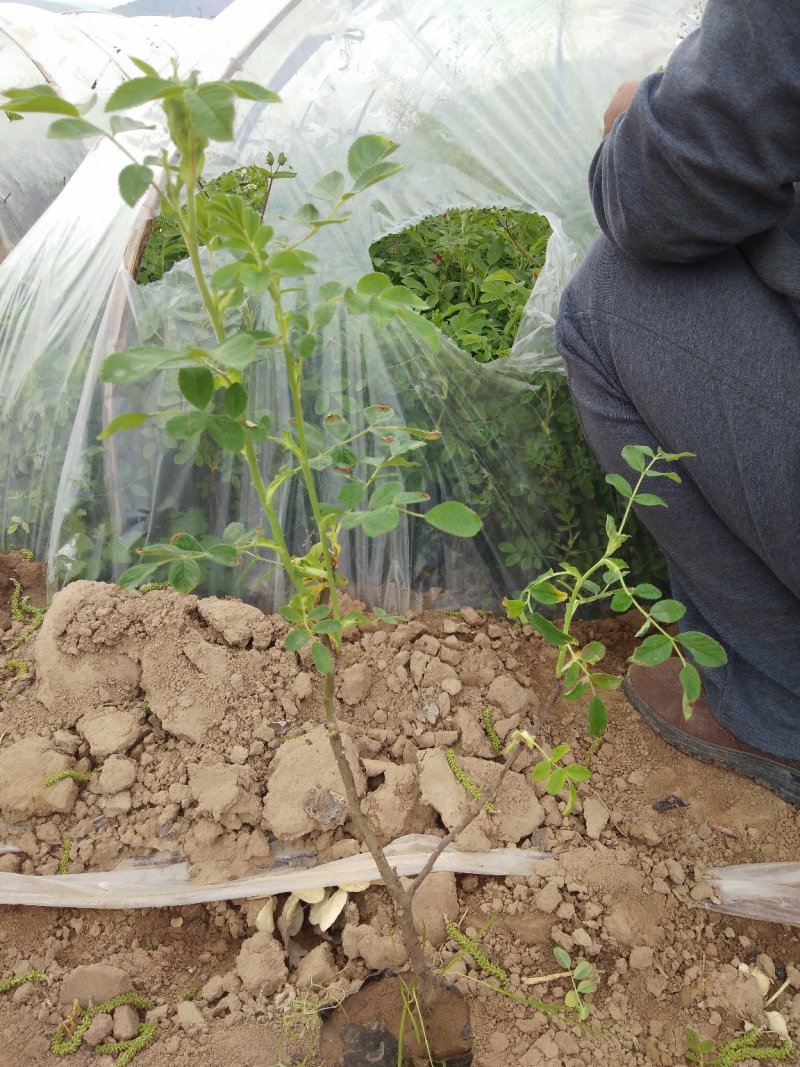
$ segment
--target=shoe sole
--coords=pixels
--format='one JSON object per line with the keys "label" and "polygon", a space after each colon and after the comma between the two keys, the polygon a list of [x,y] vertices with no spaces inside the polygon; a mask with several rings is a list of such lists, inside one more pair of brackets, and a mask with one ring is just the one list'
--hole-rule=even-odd
{"label": "shoe sole", "polygon": [[682,731],[661,719],[650,705],[645,701],[626,677],[623,684],[623,690],[627,699],[651,728],[669,744],[686,754],[702,761],[729,769],[764,786],[792,805],[800,806],[800,772],[768,758],[752,753],[725,748],[710,742],[688,736]]}

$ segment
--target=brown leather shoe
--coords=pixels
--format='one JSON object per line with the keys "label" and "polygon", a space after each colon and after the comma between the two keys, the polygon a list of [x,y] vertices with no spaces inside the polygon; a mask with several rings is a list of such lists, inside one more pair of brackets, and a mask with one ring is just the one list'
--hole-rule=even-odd
{"label": "brown leather shoe", "polygon": [[716,722],[709,705],[703,696],[695,703],[693,716],[687,721],[682,713],[682,690],[679,679],[680,661],[674,657],[655,668],[632,664],[624,683],[624,691],[629,701],[653,730],[667,742],[690,756],[728,768],[760,783],[790,803],[800,806],[800,761],[769,754],[741,742]]}

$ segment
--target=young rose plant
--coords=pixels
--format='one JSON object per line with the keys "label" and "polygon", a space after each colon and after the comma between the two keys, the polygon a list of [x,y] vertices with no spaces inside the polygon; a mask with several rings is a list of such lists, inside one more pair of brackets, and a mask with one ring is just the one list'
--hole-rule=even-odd
{"label": "young rose plant", "polygon": [[[134,60],[143,75],[120,84],[107,101],[108,126],[98,126],[83,117],[95,101],[78,106],[60,97],[48,86],[7,90],[1,109],[18,117],[31,112],[57,115],[48,132],[54,138],[100,137],[110,139],[129,160],[119,173],[120,196],[133,207],[149,192],[156,193],[162,216],[178,229],[207,320],[193,344],[177,350],[151,345],[114,353],[103,362],[102,381],[128,386],[160,373],[175,374],[183,403],[179,410],[130,411],[115,418],[99,435],[102,440],[155,419],[162,420],[168,434],[182,442],[208,436],[221,448],[243,458],[263,514],[264,530],[232,522],[217,543],[201,543],[188,531],[140,550],[140,562],[123,573],[120,584],[133,589],[166,568],[170,585],[184,593],[200,585],[207,564],[236,567],[246,558],[269,561],[287,574],[293,592],[280,611],[291,626],[285,645],[294,653],[306,648],[323,677],[327,726],[352,819],[371,852],[390,893],[412,969],[421,982],[430,986],[430,970],[411,916],[411,902],[423,875],[407,890],[394,873],[361,809],[352,772],[344,752],[335,701],[335,665],[346,632],[371,622],[360,610],[344,610],[339,593],[347,581],[338,568],[342,532],[359,528],[370,538],[388,534],[407,515],[455,537],[473,537],[482,527],[477,514],[462,503],[450,500],[428,508],[429,494],[404,484],[404,471],[418,467],[413,453],[441,435],[437,429],[406,426],[389,406],[379,404],[364,408],[360,430],[335,410],[309,425],[304,400],[305,367],[319,346],[324,328],[338,312],[369,317],[378,328],[399,319],[432,349],[439,343],[436,329],[417,313],[424,302],[380,273],[368,273],[352,288],[329,278],[319,286],[313,307],[296,299],[299,286],[322,268],[308,246],[323,227],[346,223],[348,201],[402,169],[391,158],[398,146],[380,135],[361,136],[349,148],[346,174],[336,169],[320,178],[282,234],[265,218],[271,182],[261,212],[233,191],[208,191],[202,175],[209,143],[233,141],[237,99],[268,105],[279,102],[275,93],[246,80],[201,83],[197,75],[162,77],[146,62]],[[256,399],[249,385],[256,364],[283,360],[292,416],[281,426],[255,408]],[[292,479],[301,483],[313,524],[310,549],[302,555],[292,552],[279,516],[278,495]],[[125,132],[153,127],[124,113],[156,101],[160,105],[169,138],[157,154],[137,159],[124,142]],[[276,474],[266,477],[258,453],[266,442],[284,457]],[[338,477],[338,490],[333,500],[321,499],[319,474],[333,471]],[[262,329],[244,329],[256,308],[269,325]],[[367,442],[366,456],[355,451],[355,442]],[[397,621],[376,607],[377,619]]]}
{"label": "young rose plant", "polygon": [[[626,505],[618,525],[610,514],[606,519],[606,547],[600,558],[583,572],[566,562],[534,579],[517,598],[503,601],[509,617],[538,631],[548,643],[558,648],[556,668],[556,693],[571,701],[588,697],[588,729],[591,737],[602,737],[608,722],[607,709],[601,693],[620,687],[623,677],[595,669],[606,656],[605,644],[593,640],[582,647],[570,630],[577,613],[584,606],[607,603],[613,612],[638,611],[643,621],[635,636],[644,638],[631,657],[631,662],[653,667],[676,655],[681,663],[679,677],[683,692],[683,712],[688,719],[692,713],[692,707],[701,694],[701,677],[689,656],[701,667],[716,668],[728,662],[724,648],[714,639],[699,631],[670,632],[665,628],[683,618],[686,608],[676,600],[662,597],[661,590],[649,583],[631,583],[627,563],[618,553],[630,536],[625,532],[634,505],[641,507],[667,506],[659,495],[642,490],[648,479],[665,478],[679,484],[681,476],[664,465],[691,458],[692,453],[669,453],[638,444],[624,447],[621,455],[636,477],[633,484],[618,474],[608,474],[605,480],[622,495]],[[562,784],[561,771],[556,779],[546,759],[533,770],[536,780],[549,779],[549,788]],[[563,621],[558,626],[536,609],[536,605],[563,605]]]}

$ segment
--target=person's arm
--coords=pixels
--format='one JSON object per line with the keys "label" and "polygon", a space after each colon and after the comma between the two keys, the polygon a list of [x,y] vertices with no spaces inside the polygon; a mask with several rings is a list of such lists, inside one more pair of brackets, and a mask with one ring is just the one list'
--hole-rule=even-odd
{"label": "person's arm", "polygon": [[684,262],[714,254],[779,224],[791,211],[794,199],[793,181],[800,181],[800,4],[795,0],[710,0],[700,28],[676,49],[664,72],[645,78],[601,145],[590,168],[590,189],[597,220],[608,237],[624,251],[635,257]]}

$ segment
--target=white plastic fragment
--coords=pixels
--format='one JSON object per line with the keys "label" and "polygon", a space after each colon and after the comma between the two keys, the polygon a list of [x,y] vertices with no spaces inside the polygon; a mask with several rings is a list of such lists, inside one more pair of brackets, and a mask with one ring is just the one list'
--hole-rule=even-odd
{"label": "white plastic fragment", "polygon": [[716,900],[701,902],[708,910],[790,925],[800,926],[800,863],[794,862],[735,865],[708,869],[703,878],[711,884]]}
{"label": "white plastic fragment", "polygon": [[[284,869],[211,885],[192,884],[188,880],[189,865],[185,862],[171,862],[165,865],[127,866],[111,871],[51,876],[24,875],[0,872],[0,904],[29,906],[112,909],[175,906],[212,901],[257,898],[317,887],[338,887],[359,882],[381,882],[374,859],[367,852],[305,869]],[[503,848],[480,852],[467,852],[449,844],[434,866],[434,870],[482,876],[523,876],[532,874],[537,863],[550,854],[530,849]],[[385,851],[391,865],[400,876],[412,876],[420,872],[441,839],[431,835],[407,835],[388,845]]]}
{"label": "white plastic fragment", "polygon": [[785,1041],[791,1041],[785,1017],[780,1012],[774,1011],[768,1011],[764,1013],[768,1022],[769,1030]]}

